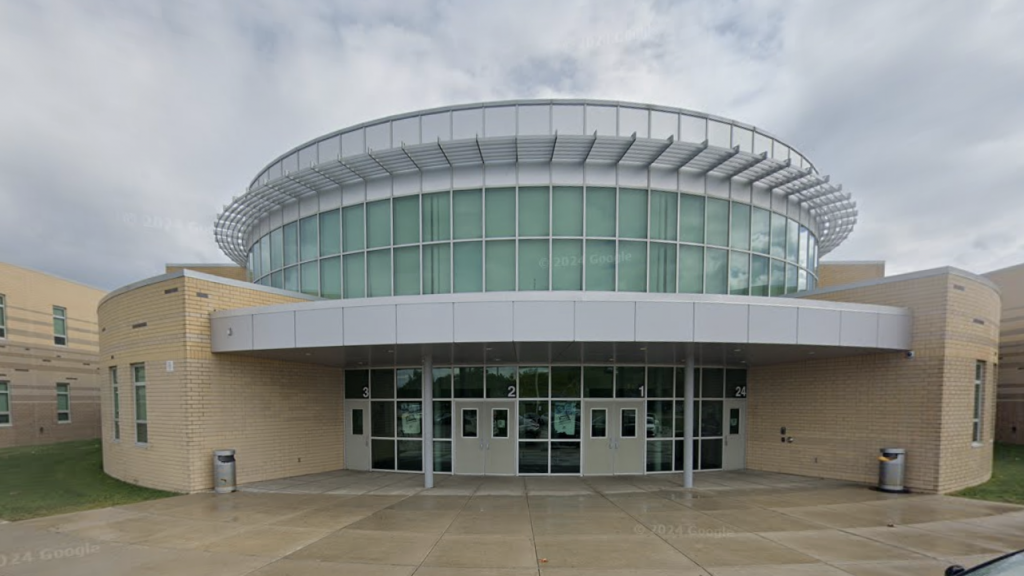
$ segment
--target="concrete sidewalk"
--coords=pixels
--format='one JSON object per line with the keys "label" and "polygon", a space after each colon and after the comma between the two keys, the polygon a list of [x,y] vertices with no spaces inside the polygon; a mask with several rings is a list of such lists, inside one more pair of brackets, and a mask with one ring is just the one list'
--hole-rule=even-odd
{"label": "concrete sidewalk", "polygon": [[438,476],[436,489],[422,491],[422,475],[341,471],[247,485],[231,495],[198,494],[0,525],[0,575],[178,574],[269,575],[306,574],[454,576],[687,575],[742,576],[779,575],[934,575],[952,563],[971,565],[1024,546],[1024,507],[941,496],[888,495],[854,484],[748,471],[698,474],[695,489],[683,489],[678,474],[625,477],[484,477]]}

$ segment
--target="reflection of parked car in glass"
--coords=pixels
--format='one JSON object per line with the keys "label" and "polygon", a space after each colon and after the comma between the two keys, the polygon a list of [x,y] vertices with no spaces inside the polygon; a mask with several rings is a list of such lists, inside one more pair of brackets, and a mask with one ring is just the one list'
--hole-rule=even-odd
{"label": "reflection of parked car in glass", "polygon": [[1013,576],[1024,574],[1024,550],[1010,553],[969,569],[956,565],[948,567],[945,572],[945,576]]}

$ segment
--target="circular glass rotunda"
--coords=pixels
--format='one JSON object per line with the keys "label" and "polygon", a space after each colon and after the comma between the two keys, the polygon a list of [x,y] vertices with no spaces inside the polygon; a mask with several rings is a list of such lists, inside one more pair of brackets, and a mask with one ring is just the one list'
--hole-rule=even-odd
{"label": "circular glass rotunda", "polygon": [[260,356],[344,367],[345,463],[347,468],[477,474],[613,474],[743,468],[748,366],[766,359],[806,358],[808,347],[829,345],[834,354],[863,352],[863,346],[838,347],[829,335],[790,337],[772,325],[786,311],[821,304],[781,297],[816,288],[818,258],[837,247],[851,232],[857,217],[855,202],[796,149],[758,128],[720,117],[663,106],[591,100],[526,100],[454,106],[388,117],[331,133],[295,148],[270,163],[218,218],[215,235],[221,249],[260,285],[317,297],[291,311],[282,344],[264,344]]}

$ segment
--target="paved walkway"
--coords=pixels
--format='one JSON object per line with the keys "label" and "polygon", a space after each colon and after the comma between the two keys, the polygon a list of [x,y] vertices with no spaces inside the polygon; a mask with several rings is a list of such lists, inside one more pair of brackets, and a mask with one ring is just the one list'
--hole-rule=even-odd
{"label": "paved walkway", "polygon": [[697,488],[684,490],[679,475],[588,478],[544,477],[518,478],[438,476],[435,489],[424,492],[420,475],[341,471],[248,485],[231,495],[197,494],[124,506],[0,525],[0,574],[119,575],[217,575],[472,576],[688,576],[935,575],[952,563],[970,565],[1024,546],[1024,511],[1022,507],[939,496],[887,495],[854,484],[748,471],[697,474]]}

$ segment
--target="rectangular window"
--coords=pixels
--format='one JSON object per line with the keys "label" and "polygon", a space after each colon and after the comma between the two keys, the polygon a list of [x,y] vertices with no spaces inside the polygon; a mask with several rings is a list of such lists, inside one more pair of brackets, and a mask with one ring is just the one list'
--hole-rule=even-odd
{"label": "rectangular window", "polygon": [[319,270],[317,261],[314,261],[301,264],[300,271],[301,291],[306,294],[313,295],[319,295]]}
{"label": "rectangular window", "polygon": [[352,428],[352,435],[357,436],[362,436],[364,433],[364,411],[361,409],[353,409],[352,414],[352,420],[351,424]]}
{"label": "rectangular window", "polygon": [[[365,249],[366,243],[365,230],[364,209],[364,205],[346,206],[342,211],[342,228],[341,232],[343,248],[344,252],[356,251]],[[324,225],[323,215],[321,215],[321,240],[322,246],[327,232]],[[325,255],[322,249],[321,256]],[[330,252],[331,255],[338,252]],[[336,215],[336,211],[332,211]]]}
{"label": "rectangular window", "polygon": [[772,259],[770,268],[770,296],[780,296],[785,294],[785,266],[784,262],[780,260]]}
{"label": "rectangular window", "polygon": [[618,251],[619,261],[618,290],[630,292],[646,292],[647,273],[646,269],[647,263],[647,244],[643,242],[620,241]]}
{"label": "rectangular window", "polygon": [[519,240],[518,285],[520,291],[549,290],[549,240]]}
{"label": "rectangular window", "polygon": [[454,275],[454,293],[483,292],[483,247],[480,241],[458,242],[453,243]]}
{"label": "rectangular window", "polygon": [[485,291],[514,291],[516,278],[515,271],[515,241],[487,241],[485,248]]}
{"label": "rectangular window", "polygon": [[514,188],[497,188],[485,190],[485,234],[487,238],[504,237],[514,237],[516,220],[515,216],[516,192]]}
{"label": "rectangular window", "polygon": [[983,442],[983,428],[984,390],[986,370],[985,362],[981,361],[977,361],[975,367],[974,390],[974,400],[972,430],[972,442],[979,443]]}
{"label": "rectangular window", "polygon": [[450,221],[451,213],[449,192],[438,192],[440,193],[424,194],[422,200],[422,228],[423,242],[451,240],[451,228]]}
{"label": "rectangular window", "polygon": [[650,238],[657,240],[676,240],[678,231],[678,194],[670,192],[652,191],[650,197]]}
{"label": "rectangular window", "polygon": [[725,200],[713,199],[707,199],[706,228],[706,240],[707,244],[725,247],[728,246],[729,236],[729,202]]}
{"label": "rectangular window", "polygon": [[387,246],[391,245],[391,208],[389,199],[368,203],[366,209],[366,220],[367,248],[375,248]]}
{"label": "rectangular window", "polygon": [[650,246],[648,273],[648,291],[659,293],[675,293],[677,276],[677,244],[658,243],[652,242]]}
{"label": "rectangular window", "polygon": [[395,245],[418,243],[420,241],[419,196],[414,195],[394,199],[393,208],[393,233]]}
{"label": "rectangular window", "polygon": [[284,244],[283,248],[284,262],[285,267],[298,263],[299,259],[298,232],[298,223],[293,222],[284,226],[283,231],[283,240]]}
{"label": "rectangular window", "polygon": [[57,405],[57,419],[58,423],[65,423],[70,422],[70,401],[69,384],[65,383],[56,383]]}
{"label": "rectangular window", "polygon": [[[337,209],[319,214],[319,254],[321,257],[339,254],[341,250],[341,227],[339,211]],[[359,235],[362,236],[362,226],[361,222],[362,218],[360,206],[360,216]]]}
{"label": "rectangular window", "polygon": [[66,309],[62,307],[53,306],[54,345],[64,346],[67,346],[67,316]]}
{"label": "rectangular window", "polygon": [[623,408],[621,411],[620,434],[620,438],[633,438],[637,437],[637,410],[633,408]]}
{"label": "rectangular window", "polygon": [[497,408],[492,410],[492,438],[509,438],[509,410],[505,408]]}
{"label": "rectangular window", "polygon": [[277,228],[271,232],[270,236],[271,254],[271,270],[278,270],[283,267],[283,232],[282,228]]}
{"label": "rectangular window", "polygon": [[368,294],[371,297],[384,296],[390,296],[392,287],[391,258],[391,250],[389,249],[371,251],[367,253],[367,264]]}
{"label": "rectangular window", "polygon": [[120,402],[117,366],[109,368],[110,379],[112,391],[113,412],[113,440],[120,440]]}
{"label": "rectangular window", "polygon": [[586,191],[586,237],[616,237],[616,192],[614,188],[605,188],[589,187]]}
{"label": "rectangular window", "polygon": [[474,438],[478,437],[478,428],[477,409],[467,409],[462,409],[462,421],[461,432],[463,438]]}
{"label": "rectangular window", "polygon": [[[331,270],[333,280],[344,285],[344,298],[361,298],[365,296],[365,253],[356,253],[343,256],[341,276],[337,278],[333,278],[333,270]],[[337,257],[321,260],[322,285],[325,271],[324,264],[331,262],[335,265],[339,264]],[[330,295],[325,290],[322,296],[336,298],[340,296]]]}
{"label": "rectangular window", "polygon": [[784,216],[772,212],[771,217],[770,244],[770,256],[778,258],[785,258],[786,236],[786,220]]}
{"label": "rectangular window", "polygon": [[680,241],[704,244],[705,231],[705,198],[698,196],[684,194],[680,196],[679,208],[680,212],[679,223],[680,227],[679,236]]}
{"label": "rectangular window", "polygon": [[705,293],[710,294],[728,294],[728,289],[729,270],[728,263],[728,251],[721,249],[714,249],[710,248],[706,250],[705,275]]}
{"label": "rectangular window", "polygon": [[517,367],[513,366],[492,366],[486,368],[486,394],[488,398],[517,398]]}
{"label": "rectangular window", "polygon": [[284,269],[284,290],[299,292],[299,266],[291,266]]}
{"label": "rectangular window", "polygon": [[339,257],[321,259],[319,265],[320,295],[326,298],[341,298],[341,258]]}
{"label": "rectangular window", "polygon": [[590,438],[603,438],[607,437],[607,410],[603,408],[599,409],[591,409],[591,416],[590,423],[591,427],[590,434]]}
{"label": "rectangular window", "polygon": [[757,296],[768,296],[769,282],[769,260],[766,256],[751,256],[750,291],[750,295]]}
{"label": "rectangular window", "polygon": [[483,227],[483,217],[482,194],[481,190],[460,190],[453,193],[453,213],[454,217],[453,228],[453,239],[476,239],[482,237]]}
{"label": "rectangular window", "polygon": [[549,222],[550,216],[549,191],[548,187],[521,187],[519,191],[518,233],[522,237],[543,237],[549,235]]}
{"label": "rectangular window", "polygon": [[0,293],[0,338],[6,338],[6,303],[5,296]]}
{"label": "rectangular window", "polygon": [[8,381],[0,381],[0,426],[11,425],[10,385]]}
{"label": "rectangular window", "polygon": [[420,249],[417,245],[400,248],[395,248],[393,257],[394,261],[394,292],[395,296],[406,295],[418,295],[420,291]]}
{"label": "rectangular window", "polygon": [[648,199],[646,190],[622,188],[619,194],[619,237],[624,238],[646,239],[648,231]]}
{"label": "rectangular window", "polygon": [[302,261],[309,261],[317,258],[318,254],[318,225],[316,216],[310,216],[299,220],[299,256]]}
{"label": "rectangular window", "polygon": [[583,189],[579,187],[555,187],[553,192],[552,207],[553,214],[552,223],[554,236],[573,236],[578,237],[583,235]]}
{"label": "rectangular window", "polygon": [[271,271],[270,235],[268,234],[260,238],[259,249],[261,265],[261,276],[268,276]]}
{"label": "rectangular window", "polygon": [[729,285],[729,294],[747,295],[749,291],[749,254],[745,252],[731,251],[730,256]]}
{"label": "rectangular window", "polygon": [[551,264],[552,276],[552,290],[570,290],[577,291],[582,290],[583,258],[582,240],[553,240]]}
{"label": "rectangular window", "polygon": [[787,220],[786,260],[796,263],[798,261],[799,245],[799,225],[794,220]]}
{"label": "rectangular window", "polygon": [[679,293],[703,293],[704,279],[704,248],[699,246],[679,245],[678,288]]}
{"label": "rectangular window", "polygon": [[451,244],[446,243],[442,244],[426,245],[422,247],[422,284],[423,294],[444,294],[451,293]]}
{"label": "rectangular window", "polygon": [[730,247],[735,249],[746,250],[750,250],[751,214],[751,209],[749,205],[738,203],[732,203],[732,213],[730,225]]}
{"label": "rectangular window", "polygon": [[786,284],[785,291],[787,295],[798,291],[798,275],[796,266],[787,263],[786,268]]}
{"label": "rectangular window", "polygon": [[135,405],[135,415],[136,443],[143,444],[148,444],[147,396],[146,395],[146,373],[144,364],[135,364],[131,366]]}
{"label": "rectangular window", "polygon": [[590,291],[615,291],[615,268],[616,264],[615,241],[611,240],[586,240],[585,271],[585,290]]}
{"label": "rectangular window", "polygon": [[751,250],[763,254],[768,254],[770,247],[770,212],[760,208],[753,208],[751,215]]}

